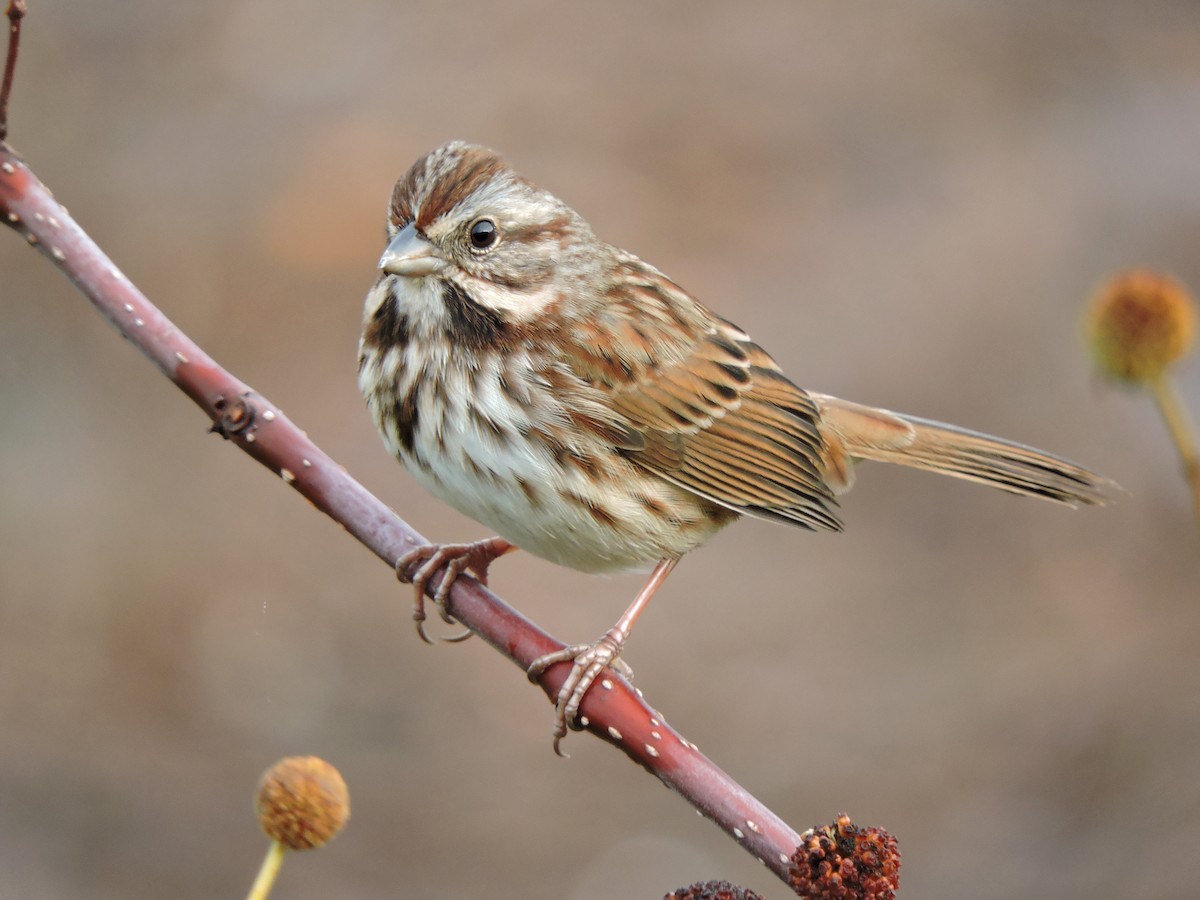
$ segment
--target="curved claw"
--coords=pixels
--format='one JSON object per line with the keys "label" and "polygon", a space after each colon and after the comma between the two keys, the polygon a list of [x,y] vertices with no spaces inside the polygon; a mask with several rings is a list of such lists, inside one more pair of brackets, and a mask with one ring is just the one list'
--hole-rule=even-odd
{"label": "curved claw", "polygon": [[559,690],[555,705],[555,723],[553,731],[553,751],[560,757],[569,758],[559,745],[570,729],[581,730],[577,722],[581,704],[588,691],[606,667],[610,667],[622,676],[632,680],[632,669],[619,657],[624,641],[623,634],[613,628],[592,645],[576,645],[539,657],[528,667],[527,674],[531,681],[537,681],[549,667],[560,662],[572,662],[572,668]]}
{"label": "curved claw", "polygon": [[423,642],[430,645],[434,645],[437,642],[430,638],[425,628],[423,618],[424,620],[423,611],[422,612],[422,616],[419,620],[415,611],[414,612],[415,626],[419,637]]}
{"label": "curved claw", "polygon": [[556,731],[552,744],[554,753],[561,758],[565,759],[569,759],[571,758],[570,754],[562,750],[560,746],[562,739],[566,736],[565,732],[560,736]]}
{"label": "curved claw", "polygon": [[[456,623],[446,607],[453,582],[465,571],[486,586],[489,565],[497,558],[517,548],[498,536],[487,539],[467,544],[427,544],[416,547],[401,556],[394,566],[398,579],[412,584],[415,592],[413,615],[419,637],[426,643],[435,643],[427,633],[424,623],[426,619],[425,602],[427,585],[435,574],[444,569],[444,574],[432,599],[444,621],[450,624]],[[470,636],[471,632],[445,639],[450,642],[460,642]]]}

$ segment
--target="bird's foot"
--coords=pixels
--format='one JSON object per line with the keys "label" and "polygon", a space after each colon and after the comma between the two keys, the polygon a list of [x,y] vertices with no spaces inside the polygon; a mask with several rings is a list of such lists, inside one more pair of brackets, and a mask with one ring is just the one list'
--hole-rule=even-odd
{"label": "bird's foot", "polygon": [[605,668],[609,667],[628,680],[632,680],[633,671],[620,657],[626,635],[615,627],[591,645],[574,645],[538,658],[528,668],[529,679],[536,682],[549,667],[561,662],[572,662],[572,669],[560,689],[556,700],[553,745],[556,754],[566,757],[560,746],[569,728],[580,730],[577,722],[580,706],[586,694]]}
{"label": "bird's foot", "polygon": [[[423,626],[426,619],[425,602],[427,584],[436,573],[444,569],[443,576],[432,599],[444,621],[453,625],[455,621],[446,608],[446,604],[452,584],[464,572],[473,577],[481,584],[487,585],[488,569],[492,561],[518,548],[499,537],[494,537],[470,543],[425,544],[408,551],[396,562],[395,569],[399,581],[413,584],[415,591],[413,614],[419,636],[427,643],[433,643]],[[453,642],[466,639],[472,633],[466,630],[463,634],[446,639]]]}

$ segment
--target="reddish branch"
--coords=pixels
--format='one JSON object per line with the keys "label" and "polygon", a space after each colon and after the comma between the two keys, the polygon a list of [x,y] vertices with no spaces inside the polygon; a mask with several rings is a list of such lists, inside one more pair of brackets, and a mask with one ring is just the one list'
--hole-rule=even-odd
{"label": "reddish branch", "polygon": [[[334,520],[391,567],[402,554],[426,540],[327,456],[269,400],[226,371],[183,333],[136,288],[71,217],[6,142],[0,140],[0,218],[52,261],[112,324],[207,414],[217,432],[261,463]],[[785,881],[796,878],[791,858],[803,842],[803,837],[748,793],[670,726],[621,678],[609,672],[588,694],[581,707],[581,723],[593,734],[621,750],[676,791]],[[537,658],[565,646],[465,575],[454,583],[448,606],[451,615],[524,670]],[[7,13],[11,23],[9,49],[0,99],[0,128],[12,82],[23,2],[12,0]],[[548,669],[538,682],[553,702],[571,666],[563,662]],[[442,577],[439,572],[427,587],[432,597]]]}

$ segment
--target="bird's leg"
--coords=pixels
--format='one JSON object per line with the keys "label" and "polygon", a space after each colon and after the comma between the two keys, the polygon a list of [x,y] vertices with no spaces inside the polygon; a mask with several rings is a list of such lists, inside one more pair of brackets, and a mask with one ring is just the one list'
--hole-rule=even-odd
{"label": "bird's leg", "polygon": [[528,670],[530,680],[535,681],[551,666],[560,662],[572,662],[572,669],[559,691],[555,708],[554,751],[561,756],[565,756],[560,747],[560,741],[567,735],[568,727],[577,728],[576,719],[584,696],[605,667],[613,667],[625,678],[632,678],[632,670],[619,657],[634,623],[677,563],[677,557],[660,561],[655,567],[647,583],[615,625],[593,644],[572,646],[540,657],[532,663]]}
{"label": "bird's leg", "polygon": [[[488,568],[494,560],[518,548],[498,536],[470,543],[436,544],[423,544],[406,553],[396,562],[395,571],[400,581],[413,584],[415,591],[413,615],[419,636],[427,643],[432,643],[425,630],[425,590],[428,582],[439,570],[446,569],[433,599],[443,620],[449,623],[455,622],[446,610],[446,603],[451,587],[459,575],[466,572],[483,585],[487,584]],[[450,640],[462,640],[470,636],[468,632]]]}

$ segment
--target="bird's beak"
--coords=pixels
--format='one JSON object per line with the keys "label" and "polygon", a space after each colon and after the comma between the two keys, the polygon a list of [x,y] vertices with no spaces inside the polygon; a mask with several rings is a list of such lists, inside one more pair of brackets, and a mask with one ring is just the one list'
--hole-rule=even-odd
{"label": "bird's beak", "polygon": [[385,273],[409,277],[422,277],[436,274],[442,270],[444,263],[437,253],[435,247],[417,233],[413,224],[409,224],[397,233],[388,245],[379,261],[378,266]]}

